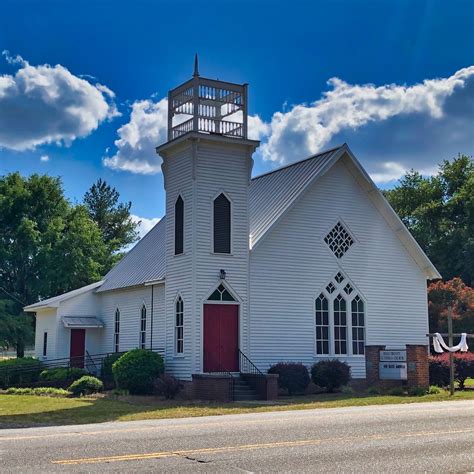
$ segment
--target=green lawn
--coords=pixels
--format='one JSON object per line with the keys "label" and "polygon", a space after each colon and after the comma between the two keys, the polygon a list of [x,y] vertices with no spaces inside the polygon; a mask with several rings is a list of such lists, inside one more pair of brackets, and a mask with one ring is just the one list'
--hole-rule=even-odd
{"label": "green lawn", "polygon": [[[124,421],[150,419],[175,418],[244,413],[319,408],[410,403],[447,400],[451,399],[446,391],[440,394],[416,397],[400,396],[360,396],[348,394],[327,394],[282,398],[275,402],[224,403],[186,401],[165,401],[152,398],[139,397],[122,400],[107,398],[60,398],[18,395],[0,395],[0,428],[93,423],[109,421]],[[454,400],[474,399],[474,391],[456,392]]]}

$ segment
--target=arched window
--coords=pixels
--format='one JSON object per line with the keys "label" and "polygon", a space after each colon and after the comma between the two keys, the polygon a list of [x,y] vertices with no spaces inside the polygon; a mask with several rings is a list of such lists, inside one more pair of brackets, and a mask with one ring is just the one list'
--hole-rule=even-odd
{"label": "arched window", "polygon": [[176,300],[175,315],[175,350],[177,354],[182,354],[184,351],[184,304],[180,295]]}
{"label": "arched window", "polygon": [[316,324],[316,353],[319,355],[329,355],[329,309],[328,300],[322,293],[316,300],[315,308]]}
{"label": "arched window", "polygon": [[115,352],[119,352],[119,347],[120,327],[120,310],[117,308],[115,312],[114,334],[114,350]]}
{"label": "arched window", "polygon": [[231,294],[225,287],[223,284],[220,284],[216,290],[209,296],[208,300],[217,301],[235,301],[235,299]]}
{"label": "arched window", "polygon": [[364,303],[362,299],[357,295],[352,301],[351,306],[352,338],[352,346],[354,355],[363,355],[365,352],[365,314]]}
{"label": "arched window", "polygon": [[183,254],[184,244],[184,202],[180,194],[177,199],[175,205],[175,237],[174,235],[175,241],[175,255]]}
{"label": "arched window", "polygon": [[214,247],[213,251],[216,253],[220,253],[227,254],[231,253],[231,203],[222,192],[214,201],[213,206],[213,239]]}
{"label": "arched window", "polygon": [[144,303],[141,308],[140,317],[140,347],[141,349],[145,349],[146,345],[146,320],[147,316],[146,311],[146,307]]}
{"label": "arched window", "polygon": [[335,354],[347,354],[347,319],[346,302],[344,298],[339,294],[334,301],[334,346]]}

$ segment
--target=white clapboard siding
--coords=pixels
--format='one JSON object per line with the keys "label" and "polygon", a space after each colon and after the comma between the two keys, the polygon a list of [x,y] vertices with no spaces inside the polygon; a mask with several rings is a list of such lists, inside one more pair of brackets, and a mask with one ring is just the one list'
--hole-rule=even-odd
{"label": "white clapboard siding", "polygon": [[[283,360],[301,361],[309,365],[315,361],[315,327],[314,300],[339,269],[356,285],[366,302],[366,343],[391,345],[426,344],[427,316],[426,278],[364,191],[349,172],[344,162],[340,161],[311,187],[257,247],[251,253],[250,292],[251,316],[251,359],[263,369],[276,362]],[[342,259],[336,259],[322,239],[338,220],[342,220],[357,241]],[[355,356],[347,358],[352,367],[354,377],[365,377],[365,358]]]}
{"label": "white clapboard siding", "polygon": [[[63,326],[62,316],[91,316],[98,317],[100,313],[100,297],[95,293],[95,289],[91,289],[86,292],[60,302],[57,311],[57,335],[58,341],[56,353],[56,358],[66,358],[70,356],[70,343],[71,331]],[[101,338],[102,329],[86,329],[85,344],[85,350],[91,354],[100,352]]]}
{"label": "white clapboard siding", "polygon": [[[218,143],[207,143],[198,146],[197,189],[197,211],[196,234],[197,238],[196,265],[197,270],[195,312],[199,317],[199,329],[196,335],[196,368],[202,372],[202,339],[203,303],[218,285],[220,269],[226,270],[226,281],[240,301],[239,316],[240,347],[245,348],[247,340],[246,335],[248,276],[249,261],[248,246],[249,229],[248,224],[248,193],[250,173],[248,151],[240,146],[224,146]],[[212,246],[213,230],[213,201],[222,191],[231,202],[231,255],[214,254]]]}
{"label": "white clapboard siding", "polygon": [[[49,309],[42,309],[37,311],[36,316],[35,343],[35,355],[38,359],[43,360],[53,359],[57,358],[57,346],[63,342],[58,340],[57,331],[58,326],[56,313],[56,309]],[[44,332],[48,332],[47,341],[47,352],[46,357],[43,357],[43,342]]]}
{"label": "white clapboard siding", "polygon": [[[193,263],[192,259],[193,225],[193,203],[192,156],[190,146],[181,149],[167,159],[165,164],[164,173],[166,188],[166,280],[165,290],[166,338],[165,350],[166,370],[175,376],[183,379],[189,378],[192,371],[192,352],[193,322],[192,301],[193,297],[192,282]],[[175,202],[180,194],[184,202],[184,254],[174,256],[174,212]],[[184,354],[175,354],[175,303],[179,293],[184,302]]]}

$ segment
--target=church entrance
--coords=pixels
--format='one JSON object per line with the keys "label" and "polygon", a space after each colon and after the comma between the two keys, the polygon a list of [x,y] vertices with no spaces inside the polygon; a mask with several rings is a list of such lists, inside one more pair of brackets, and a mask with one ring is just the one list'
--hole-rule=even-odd
{"label": "church entrance", "polygon": [[70,346],[70,363],[71,367],[84,368],[85,344],[85,329],[71,329]]}
{"label": "church entrance", "polygon": [[239,308],[238,304],[211,304],[204,304],[204,328],[203,332],[204,342],[204,372],[239,372],[238,355],[238,330]]}

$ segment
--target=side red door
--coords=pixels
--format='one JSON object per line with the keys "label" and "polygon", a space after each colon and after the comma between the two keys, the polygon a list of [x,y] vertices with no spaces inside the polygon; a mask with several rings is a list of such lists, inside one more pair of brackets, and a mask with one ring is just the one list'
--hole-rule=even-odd
{"label": "side red door", "polygon": [[70,350],[70,362],[72,367],[84,368],[85,344],[85,329],[71,329]]}
{"label": "side red door", "polygon": [[204,308],[204,372],[219,372],[223,371],[238,372],[238,305],[206,304]]}

